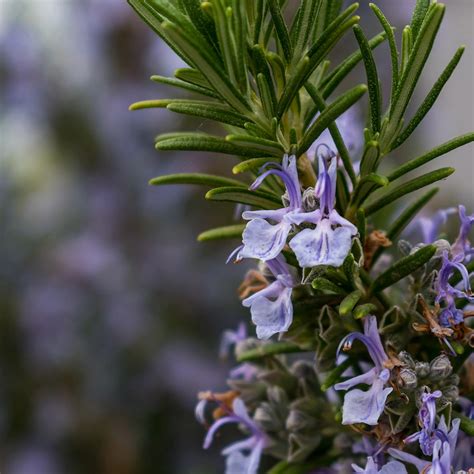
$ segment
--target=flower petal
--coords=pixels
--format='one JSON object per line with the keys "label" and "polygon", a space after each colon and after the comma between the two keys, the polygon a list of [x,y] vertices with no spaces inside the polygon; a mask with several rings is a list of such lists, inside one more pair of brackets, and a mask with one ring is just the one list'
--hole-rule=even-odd
{"label": "flower petal", "polygon": [[309,229],[305,229],[298,234],[291,240],[289,245],[295,253],[299,263],[304,268],[313,267],[319,265],[330,265],[336,267],[340,267],[347,256],[350,250],[352,242],[352,233],[350,229],[346,227],[339,227],[333,230],[329,219],[322,219],[314,230]]}
{"label": "flower petal", "polygon": [[347,424],[364,423],[370,425],[377,425],[378,420],[384,409],[386,400],[388,396],[393,390],[392,388],[384,388],[384,383],[380,380],[376,380],[370,389],[365,392],[358,389],[354,389],[348,392],[344,397],[343,414],[343,419],[342,424]]}
{"label": "flower petal", "polygon": [[285,245],[287,237],[291,229],[291,224],[286,222],[282,222],[273,226],[261,218],[257,218],[248,223],[243,233],[243,240],[244,246],[239,255],[245,258],[257,258],[266,261],[277,257]]}
{"label": "flower petal", "polygon": [[264,297],[258,297],[253,300],[251,307],[252,322],[257,326],[257,337],[261,339],[268,339],[273,335],[278,333],[287,331],[293,320],[293,308],[291,300],[292,288],[284,288],[276,300],[272,301]]}
{"label": "flower petal", "polygon": [[343,382],[338,383],[334,386],[335,390],[347,390],[359,384],[363,384],[372,385],[378,378],[378,371],[374,368],[363,374],[354,377]]}

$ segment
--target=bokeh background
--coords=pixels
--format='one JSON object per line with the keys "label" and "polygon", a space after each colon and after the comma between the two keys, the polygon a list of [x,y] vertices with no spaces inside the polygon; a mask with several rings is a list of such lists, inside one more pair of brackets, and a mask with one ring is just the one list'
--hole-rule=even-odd
{"label": "bokeh background", "polygon": [[[204,202],[202,189],[191,187],[151,188],[147,183],[153,176],[181,170],[230,171],[233,158],[189,153],[156,153],[152,138],[158,133],[176,130],[209,130],[210,124],[158,110],[128,112],[128,105],[140,99],[173,97],[174,91],[148,81],[151,74],[170,75],[181,64],[122,0],[0,0],[0,472],[7,474],[148,474],[210,474],[224,471],[218,445],[209,453],[201,452],[203,429],[194,421],[193,410],[198,389],[225,389],[225,378],[231,364],[217,361],[220,332],[248,319],[247,311],[240,307],[235,290],[246,268],[223,264],[234,243],[197,244],[195,236],[203,230],[232,221],[233,206]],[[460,43],[469,45],[464,60],[427,120],[393,160],[409,159],[427,149],[474,128],[473,96],[474,32],[472,0],[449,1],[445,24],[417,93],[419,102]],[[463,202],[473,211],[473,148],[468,146],[443,158],[445,164],[459,170],[445,185],[431,209]],[[407,23],[415,0],[378,0],[379,5],[398,27]],[[361,1],[364,26],[370,33],[379,31],[365,0]],[[381,75],[388,80],[389,64],[385,46],[377,51]],[[356,47],[350,36],[335,52],[339,58]]]}

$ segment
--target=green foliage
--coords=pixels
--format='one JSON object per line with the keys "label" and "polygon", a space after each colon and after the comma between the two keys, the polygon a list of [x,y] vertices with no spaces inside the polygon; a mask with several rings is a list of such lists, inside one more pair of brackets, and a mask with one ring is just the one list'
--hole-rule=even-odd
{"label": "green foliage", "polygon": [[[409,107],[432,51],[445,13],[445,5],[429,0],[418,0],[410,24],[397,33],[377,4],[369,5],[383,31],[369,40],[358,23],[357,2],[342,10],[342,0],[301,0],[295,3],[281,0],[128,0],[132,7],[187,64],[171,77],[151,76],[154,82],[186,91],[191,97],[147,100],[132,104],[131,109],[159,108],[219,124],[223,132],[169,132],[156,137],[157,151],[209,152],[237,157],[238,161],[230,164],[233,174],[248,174],[240,180],[199,173],[185,173],[152,178],[150,185],[197,184],[211,188],[204,197],[209,200],[243,204],[257,209],[274,210],[288,205],[283,185],[276,176],[267,177],[258,191],[248,187],[264,166],[278,167],[286,153],[297,157],[298,177],[303,191],[305,211],[317,207],[310,189],[316,185],[317,163],[309,162],[308,151],[327,129],[343,165],[337,170],[336,207],[339,214],[355,224],[359,233],[352,239],[352,249],[340,269],[322,265],[301,269],[289,245],[282,252],[296,277],[292,295],[295,310],[293,326],[278,342],[259,342],[237,351],[239,362],[254,362],[265,371],[257,386],[279,377],[275,393],[280,393],[289,378],[284,355],[316,350],[318,366],[327,373],[324,383],[305,390],[321,393],[342,379],[346,369],[352,366],[357,373],[357,359],[351,355],[339,367],[334,366],[339,343],[348,332],[361,330],[361,319],[373,313],[377,316],[381,332],[393,348],[405,348],[412,338],[414,327],[424,331],[426,315],[419,313],[414,300],[424,297],[432,303],[432,291],[426,289],[438,269],[439,257],[433,244],[414,249],[400,241],[403,258],[395,258],[388,270],[377,272],[376,262],[435,195],[438,189],[424,189],[454,173],[454,168],[445,167],[394,183],[400,178],[439,157],[474,141],[474,133],[464,134],[414,158],[395,164],[391,152],[406,143],[434,106],[463,56],[464,48],[460,46],[418,108]],[[281,455],[281,439],[267,451],[281,460],[270,473],[300,474],[331,463],[334,457],[314,436],[292,432],[287,454]],[[360,157],[346,141],[338,118],[358,102],[368,92],[363,146]],[[403,431],[412,419],[416,406],[412,395],[404,393],[403,408],[392,397],[389,419],[395,434]],[[420,189],[424,193],[407,203],[383,233],[374,227],[373,215]],[[386,42],[391,68],[390,93],[385,99],[373,50]],[[239,223],[201,232],[198,241],[241,238],[245,223]],[[359,48],[334,66],[329,58],[349,29],[354,32]],[[366,83],[339,92],[341,86],[359,64],[365,68]],[[285,410],[309,409],[305,392],[295,408],[286,398],[277,406]],[[330,412],[323,436],[332,439],[337,432],[335,414]],[[409,288],[409,301],[397,306],[392,300],[400,288]],[[463,358],[468,351],[462,343],[451,339],[452,346]],[[379,171],[382,161],[393,162],[386,176]],[[250,387],[243,382],[237,389],[244,399]],[[291,227],[289,238],[311,223]],[[468,419],[460,417],[466,433],[473,431]],[[259,406],[272,411],[274,399]],[[461,275],[455,274],[449,283],[458,284]],[[261,391],[251,400],[251,404],[264,397]],[[278,435],[288,429],[281,426],[274,430]],[[360,161],[360,172],[353,164]]]}

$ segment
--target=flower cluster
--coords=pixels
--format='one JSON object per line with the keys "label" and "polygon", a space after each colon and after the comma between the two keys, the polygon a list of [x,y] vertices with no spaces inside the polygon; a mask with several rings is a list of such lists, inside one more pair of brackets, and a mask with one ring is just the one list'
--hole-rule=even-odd
{"label": "flower cluster", "polygon": [[[289,26],[284,21],[293,14],[283,1],[267,0],[256,2],[226,0],[182,1],[174,8],[169,1],[130,0],[134,7],[155,29],[191,67],[177,72],[176,77],[157,80],[204,95],[207,100],[162,100],[137,103],[132,108],[159,107],[224,123],[228,134],[224,137],[202,133],[171,133],[157,137],[156,149],[211,151],[240,156],[232,172],[251,176],[237,180],[221,176],[180,174],[156,178],[153,184],[196,183],[214,187],[206,193],[206,199],[233,202],[245,209],[238,224],[203,232],[199,240],[237,238],[243,242],[230,255],[229,261],[257,260],[258,267],[248,272],[239,290],[243,307],[249,308],[256,337],[247,337],[245,329],[225,333],[225,352],[232,346],[238,364],[227,381],[231,391],[224,394],[205,393],[198,404],[198,419],[207,426],[204,410],[210,401],[218,404],[204,444],[207,448],[219,427],[234,422],[249,437],[224,449],[228,473],[252,474],[263,470],[262,455],[276,463],[270,473],[348,472],[405,473],[413,466],[423,473],[450,474],[453,469],[471,469],[474,463],[465,438],[474,432],[472,420],[462,413],[462,397],[472,396],[474,330],[471,326],[473,296],[471,290],[474,250],[468,239],[474,219],[459,205],[460,231],[452,243],[438,236],[439,228],[452,220],[452,208],[421,219],[423,243],[414,246],[400,237],[437,191],[431,189],[392,215],[392,205],[412,192],[449,176],[455,170],[445,167],[401,183],[396,180],[429,161],[474,140],[474,134],[463,135],[417,158],[395,166],[384,176],[379,169],[382,159],[389,165],[392,152],[407,140],[425,116],[462,55],[461,48],[413,118],[405,115],[444,16],[445,6],[434,1],[417,0],[411,23],[404,30],[400,55],[392,26],[377,5],[370,6],[385,32],[368,41],[358,24],[357,3],[342,11],[341,2],[309,0],[300,2]],[[373,49],[387,39],[391,50],[392,84],[390,99],[384,102]],[[331,69],[327,54],[352,27],[360,49]],[[368,81],[332,98],[332,94],[359,61],[364,64]],[[355,103],[368,93],[367,127],[362,133],[354,117]]]}

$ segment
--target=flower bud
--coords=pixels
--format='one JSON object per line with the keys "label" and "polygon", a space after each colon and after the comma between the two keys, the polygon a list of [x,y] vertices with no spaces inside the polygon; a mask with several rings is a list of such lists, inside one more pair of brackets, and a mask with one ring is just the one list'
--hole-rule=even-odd
{"label": "flower bud", "polygon": [[418,377],[421,378],[427,378],[430,372],[430,366],[428,363],[422,362],[416,362],[415,366],[415,370]]}
{"label": "flower bud", "polygon": [[452,366],[449,359],[446,355],[440,355],[431,361],[430,368],[430,376],[431,380],[440,380],[445,378],[449,376],[452,372]]}
{"label": "flower bud", "polygon": [[401,351],[398,355],[398,359],[406,366],[411,369],[415,369],[415,362],[411,355],[407,352],[405,351]]}
{"label": "flower bud", "polygon": [[399,376],[399,385],[403,388],[407,389],[408,390],[413,390],[417,387],[418,383],[418,379],[416,374],[414,370],[406,368],[400,371]]}

